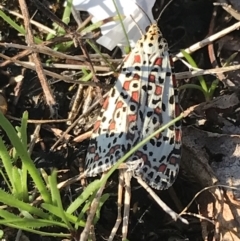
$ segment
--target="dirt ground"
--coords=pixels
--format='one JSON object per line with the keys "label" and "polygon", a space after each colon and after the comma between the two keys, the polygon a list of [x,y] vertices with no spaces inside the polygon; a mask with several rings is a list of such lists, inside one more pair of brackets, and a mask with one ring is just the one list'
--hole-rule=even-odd
{"label": "dirt ground", "polygon": [[[211,72],[203,77],[209,87],[218,78],[220,80],[211,98],[207,101],[202,92],[195,88],[183,88],[187,84],[199,84],[198,78],[189,76],[180,79],[180,73],[189,71],[189,67],[177,58],[175,62],[175,70],[177,74],[179,90],[179,97],[182,110],[190,110],[188,116],[183,119],[183,146],[180,172],[173,186],[165,191],[155,191],[168,206],[179,214],[188,205],[198,192],[205,188],[193,201],[183,215],[188,221],[190,225],[185,225],[179,221],[175,222],[157,205],[144,189],[140,187],[136,180],[132,180],[132,192],[128,240],[133,241],[153,241],[164,240],[168,241],[233,240],[240,240],[239,223],[239,193],[235,190],[215,186],[220,184],[238,188],[239,184],[239,132],[239,70],[227,72]],[[58,112],[52,119],[65,120],[60,122],[42,122],[38,141],[33,149],[32,158],[38,168],[43,168],[49,171],[52,167],[67,171],[59,174],[59,182],[75,176],[83,169],[85,157],[92,128],[100,109],[102,102],[81,118],[78,124],[56,145],[56,143],[69,126],[66,120],[73,106],[74,98],[79,95],[79,107],[70,124],[83,113],[84,106],[91,107],[94,99],[100,92],[104,95],[115,83],[116,77],[108,76],[97,76],[101,84],[97,86],[83,85],[80,91],[77,84],[59,81],[55,78],[48,76],[48,81],[56,103],[53,110]],[[213,6],[213,1],[205,0],[176,0],[166,8],[159,22],[159,26],[164,36],[167,40],[173,57],[177,55],[181,49],[185,49],[202,40],[233,25],[238,21],[233,13],[229,13],[220,6]],[[7,64],[3,58],[0,58],[0,88],[8,105],[6,115],[13,125],[18,125],[23,112],[27,110],[29,115],[28,136],[32,135],[39,120],[50,120],[51,111],[47,105],[45,96],[36,71],[25,68],[11,61]],[[224,34],[212,43],[193,51],[191,55],[197,64],[198,68],[204,70],[221,68],[225,63],[227,67],[239,64],[239,29]],[[102,207],[99,220],[95,226],[96,241],[107,240],[117,216],[117,198],[118,176],[115,172],[109,180],[103,193],[109,193],[110,197]],[[0,43],[10,43],[26,45],[25,38],[0,18],[1,39]],[[34,20],[52,28],[52,20],[38,9],[32,1],[28,1],[29,13]],[[82,190],[82,185],[78,181],[62,191],[62,196],[66,207]],[[43,53],[40,55],[42,63],[75,64],[90,66],[86,59],[81,62],[49,56]],[[24,50],[0,45],[0,52],[12,58]],[[49,5],[52,12],[61,18],[63,11],[63,5],[55,1],[48,0]],[[20,13],[19,3],[15,0],[1,0],[0,5]],[[24,233],[26,240],[39,240],[48,241],[61,240],[58,238],[51,238],[29,233]],[[107,54],[112,58],[120,60],[115,67],[119,64],[122,58],[120,49],[116,49],[111,52],[101,47],[102,53]],[[5,233],[5,240],[10,241],[16,239],[16,230],[2,226]],[[83,55],[82,48],[72,46],[64,53],[72,56],[77,55]],[[163,6],[164,1],[156,0],[153,10],[153,14],[156,18]],[[67,69],[54,68],[43,67],[61,75],[64,70],[65,75],[71,76],[74,72]],[[34,26],[33,31],[34,35],[44,38],[46,34]],[[9,149],[11,145],[4,133],[0,130],[1,134]],[[73,32],[76,28],[76,22],[71,18],[70,25]],[[18,59],[22,61],[31,61],[29,54]],[[14,78],[19,75],[23,75],[23,80],[17,84]],[[19,24],[23,24],[23,20],[19,17],[11,16]],[[115,240],[121,240],[121,228],[116,235]],[[83,41],[89,54],[93,54],[91,48]],[[1,188],[6,189],[6,183],[1,179]],[[101,66],[101,62],[92,60],[94,65]],[[232,1],[233,6],[239,11],[238,4]],[[81,16],[85,19],[89,16],[84,11]],[[74,238],[78,237],[82,230]]]}

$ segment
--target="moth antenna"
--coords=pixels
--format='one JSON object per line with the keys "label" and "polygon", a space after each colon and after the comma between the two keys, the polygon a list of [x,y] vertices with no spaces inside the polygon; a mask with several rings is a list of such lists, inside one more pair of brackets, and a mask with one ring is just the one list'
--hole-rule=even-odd
{"label": "moth antenna", "polygon": [[136,26],[141,34],[143,35],[144,34],[138,24],[135,20],[131,14],[130,16],[135,24],[136,24]]}
{"label": "moth antenna", "polygon": [[173,0],[170,0],[164,7],[161,11],[157,19],[156,18],[156,22],[158,22],[165,9],[171,4]]}
{"label": "moth antenna", "polygon": [[140,8],[138,9],[142,9],[140,10],[145,14],[148,19],[151,25],[152,23],[152,22],[148,15],[147,14],[141,6],[136,2],[134,3]]}

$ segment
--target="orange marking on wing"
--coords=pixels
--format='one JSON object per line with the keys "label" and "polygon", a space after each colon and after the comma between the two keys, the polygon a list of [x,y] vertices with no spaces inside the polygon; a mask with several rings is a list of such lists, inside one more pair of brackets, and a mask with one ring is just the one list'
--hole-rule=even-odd
{"label": "orange marking on wing", "polygon": [[148,156],[142,152],[141,151],[137,151],[136,154],[137,157],[139,157],[139,159],[142,158],[144,162],[144,163],[148,163]]}
{"label": "orange marking on wing", "polygon": [[179,164],[180,159],[175,157],[176,156],[171,156],[170,160],[169,158],[169,163],[175,166],[175,165]]}
{"label": "orange marking on wing", "polygon": [[162,134],[160,133],[156,134],[155,137],[156,139],[160,139],[162,136]]}
{"label": "orange marking on wing", "polygon": [[96,147],[94,146],[89,146],[88,151],[90,153],[95,153],[96,151]]}
{"label": "orange marking on wing", "polygon": [[157,107],[154,109],[154,113],[159,114],[161,113],[161,108]]}
{"label": "orange marking on wing", "polygon": [[158,172],[164,173],[166,169],[167,165],[163,164],[161,164],[158,169]]}
{"label": "orange marking on wing", "polygon": [[138,102],[139,100],[139,92],[137,91],[133,91],[132,93],[132,97],[131,95],[133,101]]}
{"label": "orange marking on wing", "polygon": [[180,114],[180,109],[178,104],[176,104],[175,107],[175,115],[177,118]]}
{"label": "orange marking on wing", "polygon": [[176,142],[180,142],[181,140],[181,138],[182,134],[180,130],[175,130],[175,140]]}
{"label": "orange marking on wing", "polygon": [[111,149],[110,147],[109,153],[110,155],[114,153],[115,153],[115,148],[113,146]]}
{"label": "orange marking on wing", "polygon": [[131,122],[135,122],[137,118],[137,116],[135,115],[128,115],[127,119],[128,117],[128,120],[129,124]]}
{"label": "orange marking on wing", "polygon": [[135,55],[134,58],[134,63],[141,63],[141,56],[139,55]]}
{"label": "orange marking on wing", "polygon": [[155,93],[155,95],[161,95],[162,93],[162,87],[160,86],[156,86]]}
{"label": "orange marking on wing", "polygon": [[121,146],[119,145],[115,145],[115,150],[120,149]]}
{"label": "orange marking on wing", "polygon": [[177,85],[176,77],[175,74],[172,74],[172,82],[174,87],[178,86]]}
{"label": "orange marking on wing", "polygon": [[105,111],[106,110],[109,104],[109,95],[105,100],[102,107]]}
{"label": "orange marking on wing", "polygon": [[155,83],[155,76],[151,74],[150,73],[148,80],[150,82]]}
{"label": "orange marking on wing", "polygon": [[116,105],[116,109],[122,108],[124,104],[122,101],[118,101]]}
{"label": "orange marking on wing", "polygon": [[99,119],[98,121],[96,121],[94,125],[93,132],[94,132],[99,129],[101,122]]}
{"label": "orange marking on wing", "polygon": [[97,153],[94,157],[94,162],[100,161],[99,160],[100,158],[98,154]]}
{"label": "orange marking on wing", "polygon": [[139,75],[135,73],[133,76],[134,81],[135,80],[139,80],[140,78],[140,76]]}
{"label": "orange marking on wing", "polygon": [[148,160],[148,156],[145,154],[144,154],[140,157],[143,159],[144,163],[148,163],[149,161]]}
{"label": "orange marking on wing", "polygon": [[161,67],[162,65],[162,60],[164,59],[161,58],[157,58],[154,63],[154,65],[157,65]]}
{"label": "orange marking on wing", "polygon": [[124,58],[123,62],[126,62],[128,59],[130,54],[129,54]]}
{"label": "orange marking on wing", "polygon": [[108,129],[111,131],[111,130],[115,130],[116,126],[115,120],[114,122],[113,120],[110,124]]}
{"label": "orange marking on wing", "polygon": [[130,82],[131,81],[125,81],[123,85],[123,87],[125,90],[129,90]]}
{"label": "orange marking on wing", "polygon": [[112,146],[109,150],[106,156],[110,156],[116,152],[116,150],[120,149],[122,147],[119,145],[114,145],[116,146]]}

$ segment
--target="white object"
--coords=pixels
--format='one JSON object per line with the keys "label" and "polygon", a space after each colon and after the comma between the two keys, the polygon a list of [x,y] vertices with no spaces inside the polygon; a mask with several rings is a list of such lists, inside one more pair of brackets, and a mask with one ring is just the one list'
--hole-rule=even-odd
{"label": "white object", "polygon": [[[141,34],[137,26],[145,33],[145,28],[152,23],[150,23],[149,19],[154,22],[152,14],[152,8],[156,0],[115,0],[118,10],[120,14],[125,16],[123,23],[130,42],[131,47],[134,47],[136,42],[140,38]],[[73,6],[78,10],[87,11],[93,16],[92,21],[94,23],[112,16],[117,16],[117,12],[112,0],[73,0]],[[102,36],[96,41],[101,45],[111,50],[117,45],[121,47],[127,46],[128,44],[121,25],[119,21],[112,21],[103,25],[101,28]],[[144,11],[143,13],[142,8]]]}

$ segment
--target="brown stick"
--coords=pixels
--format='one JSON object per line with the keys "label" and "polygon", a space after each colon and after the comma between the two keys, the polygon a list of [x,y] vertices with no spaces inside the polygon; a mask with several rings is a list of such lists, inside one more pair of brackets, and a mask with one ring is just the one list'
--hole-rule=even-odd
{"label": "brown stick", "polygon": [[[46,100],[46,102],[49,107],[50,111],[50,115],[51,117],[55,115],[56,102],[52,94],[52,92],[48,84],[45,73],[44,73],[42,65],[38,53],[34,51],[32,51],[32,58],[35,65],[36,71],[42,87]],[[19,4],[22,12],[22,14],[24,17],[24,23],[27,34],[26,35],[26,41],[28,45],[33,46],[35,45],[34,41],[34,37],[32,31],[29,14],[25,0],[19,0]]]}

